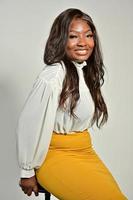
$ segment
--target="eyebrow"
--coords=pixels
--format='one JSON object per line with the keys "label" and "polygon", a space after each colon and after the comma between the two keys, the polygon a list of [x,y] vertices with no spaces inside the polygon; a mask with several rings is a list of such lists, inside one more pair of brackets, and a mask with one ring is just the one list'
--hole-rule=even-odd
{"label": "eyebrow", "polygon": [[[93,31],[91,29],[87,29],[89,30],[84,31],[84,33],[91,32]],[[72,30],[68,31],[71,32],[75,32],[80,33],[80,31]]]}

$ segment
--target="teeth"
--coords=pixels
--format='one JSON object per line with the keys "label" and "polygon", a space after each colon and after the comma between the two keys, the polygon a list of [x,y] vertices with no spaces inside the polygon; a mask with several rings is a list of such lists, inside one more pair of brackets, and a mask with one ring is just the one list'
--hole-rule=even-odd
{"label": "teeth", "polygon": [[87,50],[77,50],[77,52],[83,54],[83,53],[87,53]]}

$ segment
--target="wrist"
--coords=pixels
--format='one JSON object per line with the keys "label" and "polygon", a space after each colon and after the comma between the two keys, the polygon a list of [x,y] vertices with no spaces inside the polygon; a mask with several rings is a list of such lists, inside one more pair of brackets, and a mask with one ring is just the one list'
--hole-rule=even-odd
{"label": "wrist", "polygon": [[35,170],[33,169],[27,170],[25,169],[21,169],[20,173],[20,177],[23,178],[29,178],[33,176],[35,176]]}

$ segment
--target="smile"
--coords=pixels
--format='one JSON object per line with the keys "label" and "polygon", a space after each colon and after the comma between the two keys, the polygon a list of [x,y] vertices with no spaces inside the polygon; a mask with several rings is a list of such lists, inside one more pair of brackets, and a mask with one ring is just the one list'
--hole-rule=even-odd
{"label": "smile", "polygon": [[88,53],[88,50],[86,49],[80,49],[75,51],[78,52],[76,53],[83,55]]}

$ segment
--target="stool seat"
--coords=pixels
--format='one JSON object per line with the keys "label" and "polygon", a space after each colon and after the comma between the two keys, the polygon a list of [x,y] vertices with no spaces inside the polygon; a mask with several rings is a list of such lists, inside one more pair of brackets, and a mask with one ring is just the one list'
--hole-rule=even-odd
{"label": "stool seat", "polygon": [[45,196],[45,200],[50,200],[51,193],[50,193],[38,183],[38,187],[39,193],[44,193]]}

